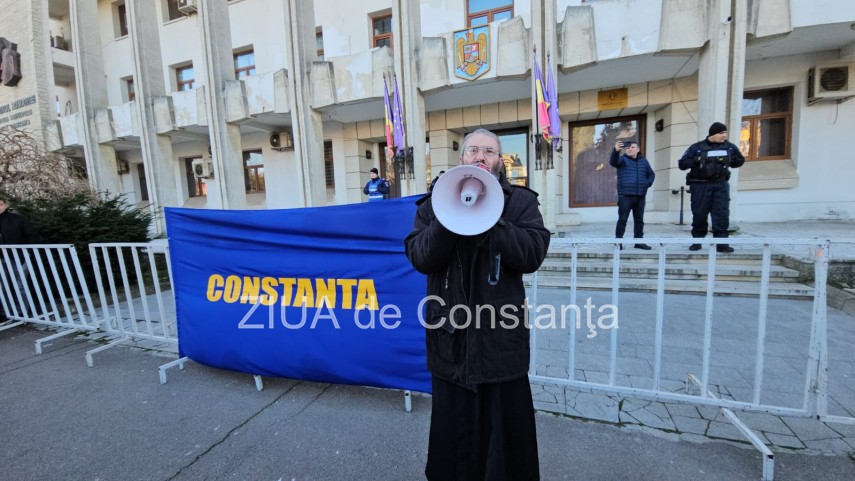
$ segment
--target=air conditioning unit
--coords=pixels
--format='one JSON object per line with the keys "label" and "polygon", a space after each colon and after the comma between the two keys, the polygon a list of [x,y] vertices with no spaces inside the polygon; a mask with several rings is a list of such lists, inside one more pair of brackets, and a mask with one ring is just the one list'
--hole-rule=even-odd
{"label": "air conditioning unit", "polygon": [[855,64],[832,64],[828,65],[816,66],[809,69],[808,74],[808,103],[811,104],[822,101],[843,101],[855,96],[855,82],[852,77],[855,72]]}
{"label": "air conditioning unit", "polygon": [[197,12],[197,0],[178,0],[178,9],[182,14],[190,16],[193,13]]}
{"label": "air conditioning unit", "polygon": [[293,150],[293,139],[291,133],[287,132],[280,132],[271,134],[270,139],[270,144],[273,150],[280,151]]}
{"label": "air conditioning unit", "polygon": [[195,178],[201,178],[205,179],[214,177],[213,164],[210,158],[197,158],[192,161],[191,166],[192,164],[193,173]]}
{"label": "air conditioning unit", "polygon": [[130,172],[130,165],[128,161],[127,160],[117,159],[117,173],[120,175],[129,174]]}

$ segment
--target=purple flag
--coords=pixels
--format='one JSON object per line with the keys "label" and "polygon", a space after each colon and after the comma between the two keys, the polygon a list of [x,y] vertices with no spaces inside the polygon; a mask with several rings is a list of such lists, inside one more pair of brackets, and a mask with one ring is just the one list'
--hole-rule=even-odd
{"label": "purple flag", "polygon": [[549,126],[549,131],[551,138],[553,147],[556,151],[560,151],[561,121],[560,121],[558,105],[558,95],[554,80],[553,68],[549,54],[547,54],[548,59],[547,86],[547,91],[546,93],[548,106]]}
{"label": "purple flag", "polygon": [[403,153],[405,150],[405,134],[403,110],[401,104],[400,92],[396,76],[394,79],[394,109],[393,114],[394,136],[394,144],[397,153]]}

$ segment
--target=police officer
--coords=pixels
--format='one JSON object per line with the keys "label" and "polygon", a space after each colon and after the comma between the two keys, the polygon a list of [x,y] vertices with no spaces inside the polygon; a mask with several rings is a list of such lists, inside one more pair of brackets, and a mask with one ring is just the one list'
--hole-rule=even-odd
{"label": "police officer", "polygon": [[[742,167],[745,160],[738,147],[727,141],[728,135],[727,127],[719,122],[714,122],[709,129],[707,138],[690,146],[679,160],[679,170],[689,170],[685,181],[690,188],[691,206],[693,215],[692,238],[704,238],[708,231],[707,217],[711,215],[713,236],[717,238],[728,238],[730,190],[728,181],[731,175],[730,169]],[[733,248],[726,244],[719,244],[716,251],[727,253],[734,252]],[[695,251],[702,249],[700,244],[692,244],[689,249]]]}

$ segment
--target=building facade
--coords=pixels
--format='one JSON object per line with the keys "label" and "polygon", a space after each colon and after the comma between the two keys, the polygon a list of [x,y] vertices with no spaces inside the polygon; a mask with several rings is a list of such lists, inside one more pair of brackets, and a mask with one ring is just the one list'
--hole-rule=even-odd
{"label": "building facade", "polygon": [[[423,193],[436,173],[457,165],[463,136],[481,125],[501,134],[506,168],[513,180],[539,191],[546,224],[556,231],[582,222],[611,221],[615,216],[615,173],[606,160],[616,139],[636,140],[658,175],[648,195],[648,222],[677,222],[685,176],[676,165],[686,147],[703,138],[711,122],[723,121],[749,161],[731,178],[733,218],[746,221],[855,218],[854,164],[846,159],[848,139],[855,129],[855,56],[855,4],[850,0],[377,0],[342,2],[335,0],[3,0],[0,34],[20,57],[20,81],[0,87],[0,127],[9,125],[41,135],[49,148],[79,159],[95,189],[125,193],[136,202],[205,208],[284,208],[361,202],[369,168],[378,167],[398,196]],[[535,59],[545,75],[554,74],[561,126],[560,149],[537,152],[533,65]],[[385,153],[384,81],[391,92],[400,89],[407,146],[414,150],[411,160],[396,162]]]}

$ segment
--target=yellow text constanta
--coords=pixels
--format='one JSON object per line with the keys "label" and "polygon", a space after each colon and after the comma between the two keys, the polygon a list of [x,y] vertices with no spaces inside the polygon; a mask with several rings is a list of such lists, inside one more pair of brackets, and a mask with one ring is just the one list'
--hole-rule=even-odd
{"label": "yellow text constanta", "polygon": [[258,302],[266,306],[272,306],[278,302],[283,306],[317,308],[325,307],[347,309],[362,309],[377,310],[379,305],[373,279],[325,279],[266,277],[257,277],[213,274],[209,278],[207,288],[207,299],[211,302],[254,304]]}

